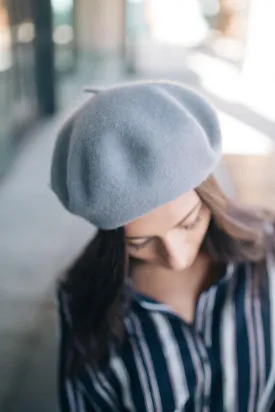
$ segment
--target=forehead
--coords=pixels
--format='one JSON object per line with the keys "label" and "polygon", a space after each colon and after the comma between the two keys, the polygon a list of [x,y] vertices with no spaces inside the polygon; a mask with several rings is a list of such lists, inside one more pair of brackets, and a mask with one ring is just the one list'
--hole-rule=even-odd
{"label": "forehead", "polygon": [[125,234],[129,237],[140,237],[155,236],[160,233],[166,232],[179,223],[196,205],[199,201],[199,197],[196,192],[193,190],[184,194],[178,198],[156,209],[142,217],[130,223],[125,226]]}

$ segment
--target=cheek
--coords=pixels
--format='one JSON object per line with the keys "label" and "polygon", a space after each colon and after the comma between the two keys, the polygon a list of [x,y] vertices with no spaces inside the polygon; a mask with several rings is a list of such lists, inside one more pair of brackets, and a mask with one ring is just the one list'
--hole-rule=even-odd
{"label": "cheek", "polygon": [[198,245],[199,248],[200,246],[203,241],[208,229],[211,217],[211,213],[210,213],[209,209],[206,209],[202,217],[202,219],[197,231],[196,232],[195,240]]}
{"label": "cheek", "polygon": [[190,232],[190,234],[186,239],[186,244],[184,240],[183,243],[183,247],[185,246],[188,250],[191,256],[192,255],[198,253],[199,250],[202,244],[208,229],[210,221],[211,215],[210,211],[207,208],[203,213],[199,224],[197,228],[192,232]]}
{"label": "cheek", "polygon": [[201,222],[201,224],[198,228],[190,238],[190,240],[184,245],[183,243],[183,247],[186,253],[185,254],[186,262],[186,266],[188,266],[192,265],[199,253],[205,236],[208,229],[210,218],[208,219],[203,219],[205,220]]}

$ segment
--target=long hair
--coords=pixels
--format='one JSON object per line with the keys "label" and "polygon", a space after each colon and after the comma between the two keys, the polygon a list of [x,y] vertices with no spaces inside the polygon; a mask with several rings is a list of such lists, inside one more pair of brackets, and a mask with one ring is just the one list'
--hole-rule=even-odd
{"label": "long hair", "polygon": [[[67,297],[67,303],[70,316],[70,337],[69,350],[80,348],[77,357],[77,361],[68,366],[67,374],[71,374],[75,368],[84,363],[97,365],[108,356],[110,342],[119,346],[123,341],[123,320],[131,299],[130,292],[127,288],[128,260],[125,251],[124,232],[123,227],[115,230],[107,231],[100,230],[95,237],[69,269],[60,283],[60,287]],[[203,202],[208,206],[212,213],[211,221],[202,246],[209,255],[213,262],[223,263],[252,261],[255,272],[255,278],[260,279],[264,269],[265,259],[271,244],[274,240],[274,215],[265,211],[241,207],[226,197],[211,175],[196,191]]]}

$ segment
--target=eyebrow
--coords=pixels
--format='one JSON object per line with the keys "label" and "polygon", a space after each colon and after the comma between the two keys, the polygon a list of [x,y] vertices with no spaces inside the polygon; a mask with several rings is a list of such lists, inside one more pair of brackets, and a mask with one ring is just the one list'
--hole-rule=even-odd
{"label": "eyebrow", "polygon": [[[180,226],[186,220],[191,216],[198,207],[199,206],[201,206],[201,201],[199,201],[185,217],[177,224],[174,226],[176,227]],[[126,239],[129,240],[135,240],[146,239],[150,239],[154,237],[155,236],[149,236],[143,235],[145,236],[135,237],[127,236]]]}

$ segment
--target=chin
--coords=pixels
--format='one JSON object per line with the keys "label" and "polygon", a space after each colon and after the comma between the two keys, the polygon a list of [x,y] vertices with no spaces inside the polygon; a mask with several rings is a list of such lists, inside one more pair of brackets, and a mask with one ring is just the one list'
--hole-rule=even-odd
{"label": "chin", "polygon": [[159,265],[167,270],[169,270],[175,272],[181,272],[189,268],[191,265],[187,264],[189,263],[179,266],[173,266],[168,264],[160,263]]}
{"label": "chin", "polygon": [[178,273],[181,272],[182,272],[190,268],[193,265],[183,265],[185,266],[177,267],[169,267],[169,269],[173,271]]}
{"label": "chin", "polygon": [[179,266],[174,266],[176,267],[170,266],[172,267],[168,266],[166,267],[173,271],[176,272],[182,272],[188,270],[193,266],[196,259],[194,258],[195,259],[191,259],[183,265]]}

